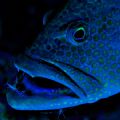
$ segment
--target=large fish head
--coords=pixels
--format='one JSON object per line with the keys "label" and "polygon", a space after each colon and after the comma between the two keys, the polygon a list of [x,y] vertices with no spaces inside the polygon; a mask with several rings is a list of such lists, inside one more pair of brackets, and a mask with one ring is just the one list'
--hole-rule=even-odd
{"label": "large fish head", "polygon": [[[120,90],[120,46],[120,3],[116,0],[108,0],[104,1],[100,0],[69,0],[65,8],[61,11],[59,15],[48,24],[44,30],[33,44],[32,47],[26,50],[25,54],[17,58],[15,65],[17,68],[27,74],[33,78],[38,77],[41,79],[39,81],[38,78],[36,84],[33,83],[35,79],[32,80],[33,82],[27,77],[22,81],[25,85],[27,89],[31,90],[35,95],[33,96],[21,96],[14,92],[8,92],[7,96],[8,102],[13,108],[23,110],[44,110],[57,109],[75,106],[82,104],[88,103],[92,103],[102,98],[106,98],[119,92]],[[38,82],[42,84],[45,80],[46,78],[49,82],[45,83],[53,86],[49,83],[56,82],[65,86],[62,88],[61,86],[54,88],[44,88],[44,86],[40,86],[37,84]]]}

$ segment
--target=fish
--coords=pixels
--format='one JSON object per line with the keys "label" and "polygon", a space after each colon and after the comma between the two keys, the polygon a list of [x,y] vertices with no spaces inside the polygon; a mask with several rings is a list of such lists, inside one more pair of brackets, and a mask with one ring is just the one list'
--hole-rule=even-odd
{"label": "fish", "polygon": [[6,93],[6,98],[9,105],[13,108],[17,110],[52,110],[75,107],[84,104],[91,104],[119,93],[120,91],[120,26],[120,1],[116,0],[69,0],[64,7],[51,21],[46,23],[43,31],[39,34],[37,38],[33,43],[31,47],[27,47],[24,53],[17,56],[14,61],[14,65],[18,72],[16,79],[8,82],[8,86],[11,86]]}

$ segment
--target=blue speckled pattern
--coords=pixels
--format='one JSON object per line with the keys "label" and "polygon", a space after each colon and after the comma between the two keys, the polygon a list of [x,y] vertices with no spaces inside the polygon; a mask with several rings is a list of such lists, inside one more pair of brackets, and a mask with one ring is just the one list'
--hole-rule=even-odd
{"label": "blue speckled pattern", "polygon": [[[24,95],[20,95],[12,89],[7,94],[7,99],[10,106],[16,109],[21,110],[50,110],[71,107],[83,104],[96,102],[101,99],[106,98],[115,94],[120,91],[120,0],[69,0],[69,1],[63,10],[53,19],[51,23],[48,23],[44,30],[38,37],[31,47],[26,50],[24,55],[20,55],[17,59],[15,64],[16,68],[22,71],[32,77],[37,77],[48,78],[51,82],[55,81],[64,85],[75,93],[77,97],[72,97],[68,95],[64,94],[62,96],[58,94],[56,98],[55,96],[54,89],[52,95],[54,97],[50,98],[40,94],[42,89],[32,86],[27,77],[24,78],[23,82],[29,90],[35,91],[35,89],[39,89],[37,94],[30,96]],[[76,41],[73,36],[73,33],[80,27],[84,28],[85,34],[84,38],[80,41]],[[51,90],[47,89],[48,93]]]}

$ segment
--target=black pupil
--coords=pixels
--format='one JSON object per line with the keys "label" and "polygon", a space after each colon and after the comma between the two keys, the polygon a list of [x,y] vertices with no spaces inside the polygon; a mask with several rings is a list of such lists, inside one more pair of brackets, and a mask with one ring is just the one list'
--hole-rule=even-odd
{"label": "black pupil", "polygon": [[75,38],[78,39],[83,39],[84,35],[84,30],[80,30],[76,31],[76,33],[74,35]]}

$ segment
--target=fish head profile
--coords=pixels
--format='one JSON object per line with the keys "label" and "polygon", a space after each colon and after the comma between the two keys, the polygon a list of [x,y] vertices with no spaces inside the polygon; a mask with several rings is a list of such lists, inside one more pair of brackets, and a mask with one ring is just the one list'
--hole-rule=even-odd
{"label": "fish head profile", "polygon": [[[89,103],[93,103],[101,99],[111,96],[120,92],[120,2],[116,0],[69,0],[65,7],[51,22],[47,24],[44,30],[40,34],[36,40],[31,47],[26,49],[25,53],[17,58],[15,62],[15,67],[19,70],[20,74],[18,78],[13,85],[8,84],[11,89],[6,94],[9,105],[15,109],[20,110],[49,110],[58,109],[76,106],[83,104]],[[18,80],[21,75],[23,79]]]}

